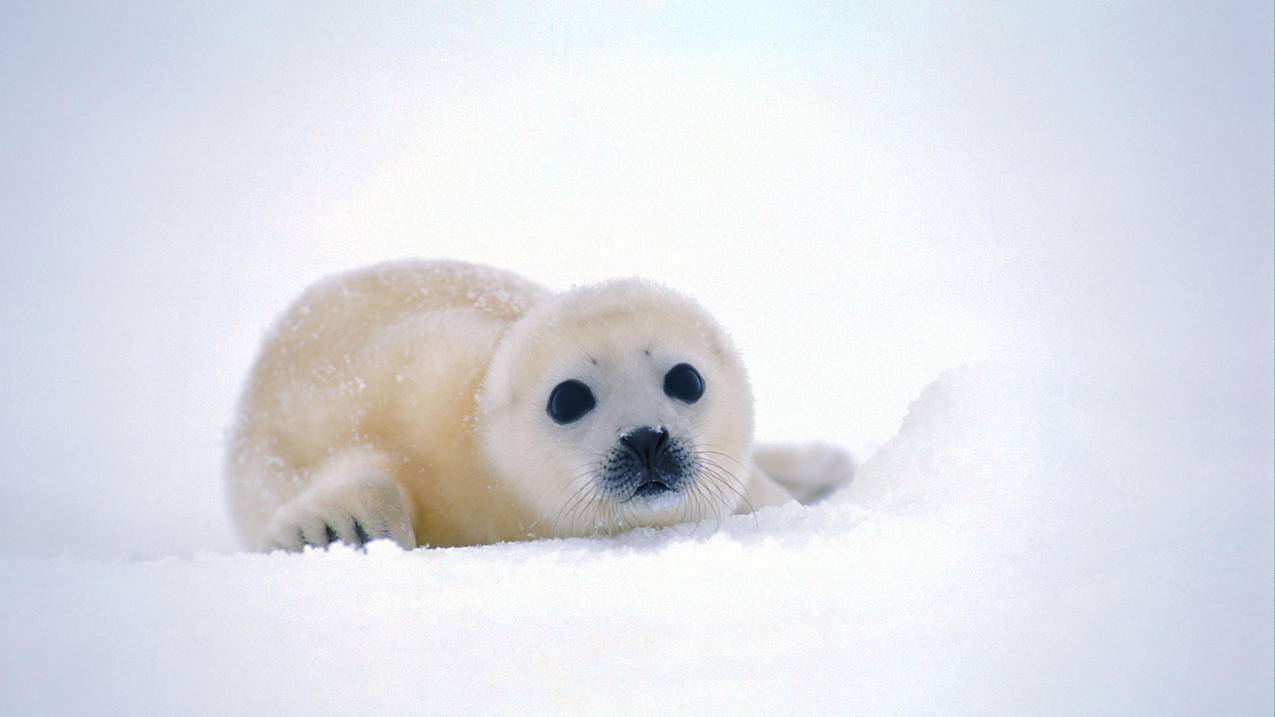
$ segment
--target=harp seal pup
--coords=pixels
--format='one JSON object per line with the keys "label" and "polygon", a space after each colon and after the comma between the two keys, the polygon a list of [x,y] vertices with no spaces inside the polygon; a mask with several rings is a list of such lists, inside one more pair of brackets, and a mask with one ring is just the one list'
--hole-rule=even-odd
{"label": "harp seal pup", "polygon": [[845,450],[825,444],[753,447],[753,398],[742,363],[726,333],[695,301],[646,280],[624,279],[553,293],[513,273],[447,260],[385,263],[325,279],[304,292],[268,334],[246,384],[228,446],[225,472],[230,511],[241,541],[250,549],[267,550],[391,539],[403,547],[472,545],[533,538],[609,534],[637,526],[665,526],[817,497],[850,480],[855,463]]}

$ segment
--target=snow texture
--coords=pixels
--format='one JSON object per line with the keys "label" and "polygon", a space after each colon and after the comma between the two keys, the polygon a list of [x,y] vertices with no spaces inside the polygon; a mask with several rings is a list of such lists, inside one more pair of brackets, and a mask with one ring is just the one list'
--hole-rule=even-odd
{"label": "snow texture", "polygon": [[1050,395],[1003,371],[971,368],[950,373],[924,391],[898,433],[862,469],[859,488],[817,507],[786,506],[714,524],[638,531],[613,539],[579,539],[405,552],[383,541],[363,554],[344,548],[303,554],[221,555],[131,563],[7,559],[3,570],[23,578],[0,625],[7,704],[19,712],[348,713],[363,711],[632,714],[725,711],[753,714],[879,712],[1253,713],[1269,700],[1271,612],[1270,553],[1219,535],[1262,537],[1264,509],[1228,504],[1230,526],[1213,525],[1223,514],[1202,504],[1178,521],[1148,529],[1143,511],[1154,496],[1127,496],[1095,485],[1094,463],[1072,456],[1074,437],[1041,422],[1036,407]]}
{"label": "snow texture", "polygon": [[[1275,99],[1272,7],[1251,3],[918,3],[558,5],[231,3],[9,3],[0,26],[0,336],[0,519],[0,713],[15,714],[710,713],[1115,713],[1270,714],[1275,705],[1272,631],[1275,392]],[[623,537],[402,552],[387,545],[285,556],[237,553],[224,509],[220,461],[239,390],[263,335],[279,313],[319,276],[399,257],[442,257],[491,264],[556,289],[636,274],[693,295],[733,333],[754,383],[759,440],[841,442],[865,460],[852,486],[826,503]]]}

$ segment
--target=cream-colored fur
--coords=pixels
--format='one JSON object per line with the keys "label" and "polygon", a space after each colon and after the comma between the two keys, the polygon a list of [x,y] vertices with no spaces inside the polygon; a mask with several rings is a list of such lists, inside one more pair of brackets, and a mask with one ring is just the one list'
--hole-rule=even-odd
{"label": "cream-colored fur", "polygon": [[[231,512],[242,541],[253,549],[298,548],[387,537],[406,547],[466,545],[532,538],[614,532],[638,525],[666,525],[813,497],[850,480],[854,463],[842,449],[820,444],[752,449],[752,392],[731,340],[695,302],[647,281],[621,280],[555,294],[510,273],[458,262],[420,261],[383,264],[325,280],[305,292],[269,334],[247,383],[227,453],[227,485]],[[662,426],[692,449],[697,476],[690,488],[657,501],[615,501],[598,491],[598,465],[620,435],[638,426]],[[563,426],[548,418],[545,403],[554,386],[567,379],[584,380],[592,389],[598,405],[585,418]],[[705,395],[691,406],[663,394],[663,373],[681,361],[693,364],[705,378]]]}

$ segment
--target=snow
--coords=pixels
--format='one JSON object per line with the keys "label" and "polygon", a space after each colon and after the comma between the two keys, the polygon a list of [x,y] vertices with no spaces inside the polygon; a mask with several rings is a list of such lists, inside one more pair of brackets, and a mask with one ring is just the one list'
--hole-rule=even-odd
{"label": "snow", "polygon": [[377,711],[644,713],[731,710],[745,713],[936,712],[1258,712],[1270,699],[1272,608],[1268,505],[1198,504],[1181,519],[1157,525],[1144,514],[1148,498],[1094,488],[1101,459],[1072,459],[1072,438],[1040,422],[1039,405],[1051,395],[1011,370],[970,367],[944,375],[913,405],[900,432],[862,468],[857,487],[818,507],[786,506],[704,525],[637,531],[612,539],[579,539],[405,552],[388,542],[372,544],[365,555],[343,548],[300,555],[211,555],[137,562],[5,559],[4,574],[22,577],[2,620],[4,693],[17,712],[339,713]]}
{"label": "snow", "polygon": [[[1275,702],[1272,634],[1275,213],[1271,9],[1238,4],[923,6],[867,2],[847,6],[555,8],[403,7],[375,15],[347,4],[174,6],[13,6],[0,26],[0,83],[11,111],[0,113],[0,324],[1,466],[0,699],[4,713],[345,713],[372,710],[502,713],[775,712],[1270,713]],[[266,328],[315,279],[358,266],[412,255],[484,262],[555,288],[639,274],[693,295],[733,332],[754,382],[760,440],[835,440],[866,460],[852,486],[826,503],[623,537],[403,552],[389,546],[272,556],[237,553],[224,511],[219,462],[240,385]]]}

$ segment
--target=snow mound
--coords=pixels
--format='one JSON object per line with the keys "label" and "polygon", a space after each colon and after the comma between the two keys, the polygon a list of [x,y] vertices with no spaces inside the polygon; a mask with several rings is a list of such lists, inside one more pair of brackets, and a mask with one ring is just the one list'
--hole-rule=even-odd
{"label": "snow mound", "polygon": [[299,555],[214,555],[133,563],[0,559],[10,600],[0,623],[0,687],[9,713],[343,714],[392,712],[624,714],[731,710],[746,713],[1093,711],[1255,713],[1271,702],[1269,507],[1210,499],[1186,480],[1110,481],[1121,457],[1067,427],[1105,425],[1116,435],[1124,420],[1075,398],[1024,373],[971,367],[946,374],[915,401],[899,433],[867,462],[850,488],[818,507],[786,506],[697,526],[637,531],[614,539],[566,540],[404,552],[388,544]]}

